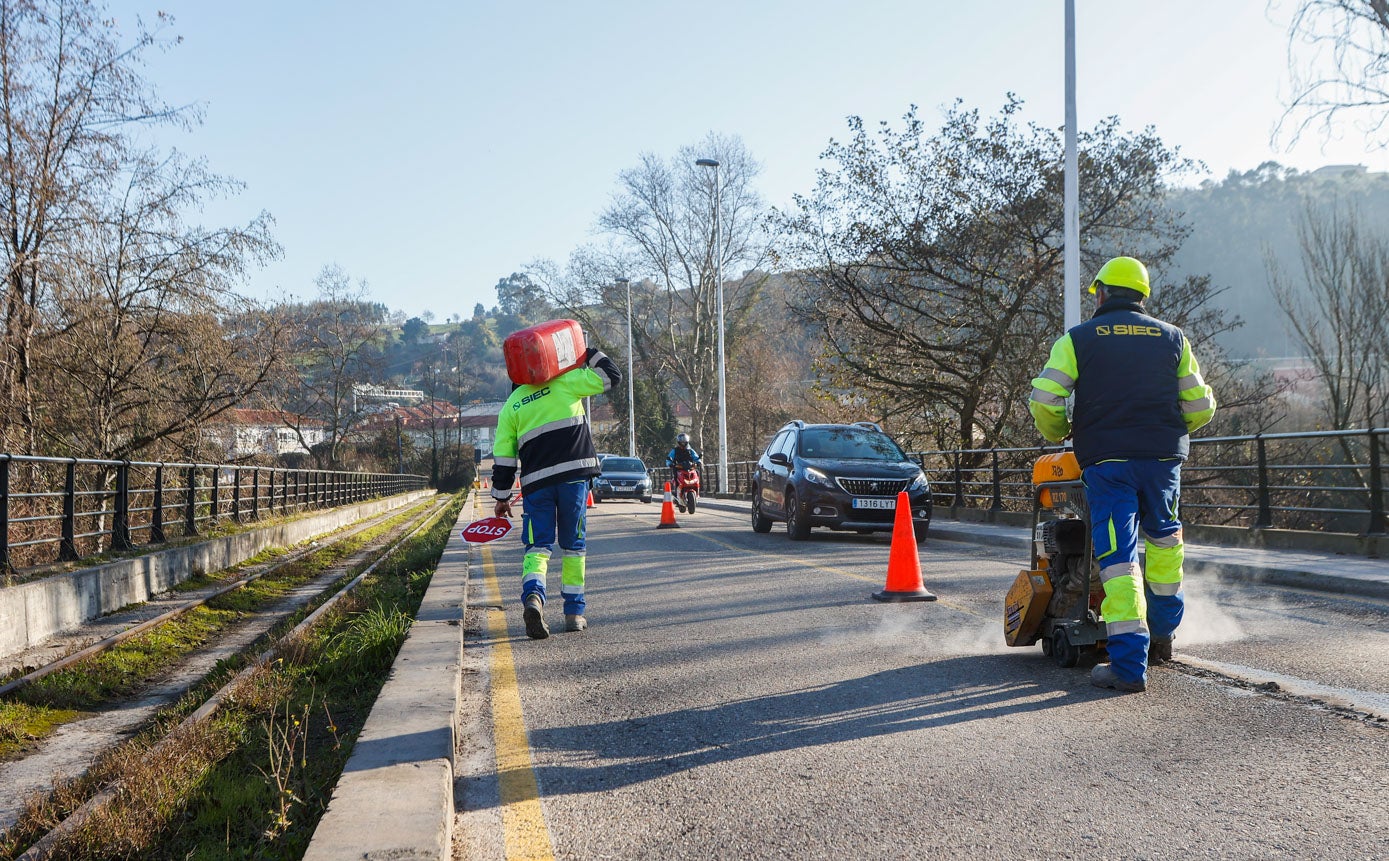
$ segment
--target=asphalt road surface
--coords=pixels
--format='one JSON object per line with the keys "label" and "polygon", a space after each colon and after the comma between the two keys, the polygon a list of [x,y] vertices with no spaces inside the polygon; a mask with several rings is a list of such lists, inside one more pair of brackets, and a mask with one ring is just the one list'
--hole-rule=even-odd
{"label": "asphalt road surface", "polygon": [[1383,859],[1389,850],[1389,608],[1380,602],[1189,577],[1187,621],[1177,638],[1178,665],[1154,669],[1144,694],[1117,694],[1090,686],[1087,667],[1060,669],[1037,648],[1009,649],[1001,638],[1002,597],[1026,560],[1010,549],[928,539],[919,550],[926,587],[941,596],[937,603],[883,604],[869,598],[885,584],[890,538],[815,532],[809,542],[791,542],[782,526],[757,536],[741,512],[708,508],[680,519],[681,529],[657,530],[660,504],[611,502],[589,510],[589,631],[564,634],[556,557],[550,574],[549,640],[529,641],[520,622],[520,542],[511,537],[476,550],[470,579],[455,847],[456,858],[551,857],[568,859],[1279,858]]}

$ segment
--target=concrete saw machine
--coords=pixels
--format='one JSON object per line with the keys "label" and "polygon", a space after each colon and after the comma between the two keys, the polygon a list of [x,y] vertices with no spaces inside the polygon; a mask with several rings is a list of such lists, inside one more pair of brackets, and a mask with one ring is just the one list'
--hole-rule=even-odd
{"label": "concrete saw machine", "polygon": [[1075,667],[1084,659],[1098,658],[1106,643],[1106,629],[1099,612],[1104,595],[1093,553],[1089,516],[1080,469],[1074,453],[1070,450],[1041,456],[1033,465],[1033,510],[1031,566],[1020,573],[1005,598],[1004,619],[1005,640],[1008,646],[1027,647],[1040,641],[1043,652],[1062,667]]}

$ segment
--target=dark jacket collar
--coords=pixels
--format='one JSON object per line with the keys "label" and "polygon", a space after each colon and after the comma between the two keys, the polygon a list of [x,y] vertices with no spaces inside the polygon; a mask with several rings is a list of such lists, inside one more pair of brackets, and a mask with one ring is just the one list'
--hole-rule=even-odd
{"label": "dark jacket collar", "polygon": [[1142,314],[1146,316],[1148,312],[1141,303],[1125,299],[1110,298],[1096,309],[1092,318],[1105,314],[1120,311],[1130,311]]}

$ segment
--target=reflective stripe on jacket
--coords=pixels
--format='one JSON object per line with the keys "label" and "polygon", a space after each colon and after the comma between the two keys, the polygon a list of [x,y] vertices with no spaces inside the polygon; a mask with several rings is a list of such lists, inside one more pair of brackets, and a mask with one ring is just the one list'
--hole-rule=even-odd
{"label": "reflective stripe on jacket", "polygon": [[577,368],[541,385],[520,385],[509,396],[500,413],[494,447],[493,498],[509,500],[516,473],[519,467],[521,490],[525,492],[552,484],[599,475],[599,464],[583,408],[583,398],[609,391],[622,377],[615,363],[603,353],[590,349],[586,367]]}
{"label": "reflective stripe on jacket", "polygon": [[[1029,407],[1039,431],[1049,440],[1059,442],[1071,433],[1081,468],[1113,458],[1187,458],[1190,433],[1212,420],[1216,405],[1214,394],[1201,376],[1199,366],[1181,329],[1147,315],[1138,303],[1112,299],[1096,310],[1095,316],[1073,328],[1053,345],[1049,359],[1041,374],[1034,379]],[[1066,417],[1065,400],[1074,392],[1074,428]]]}

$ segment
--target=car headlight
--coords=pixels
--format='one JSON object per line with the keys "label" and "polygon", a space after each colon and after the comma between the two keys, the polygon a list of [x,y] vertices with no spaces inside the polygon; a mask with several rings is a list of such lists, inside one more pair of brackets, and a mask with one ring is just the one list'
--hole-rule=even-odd
{"label": "car headlight", "polygon": [[805,477],[809,482],[828,487],[834,487],[833,480],[825,473],[815,468],[809,467],[805,467]]}
{"label": "car headlight", "polygon": [[925,489],[929,486],[928,480],[924,472],[918,472],[918,473],[914,480],[909,484],[908,491],[915,491]]}

